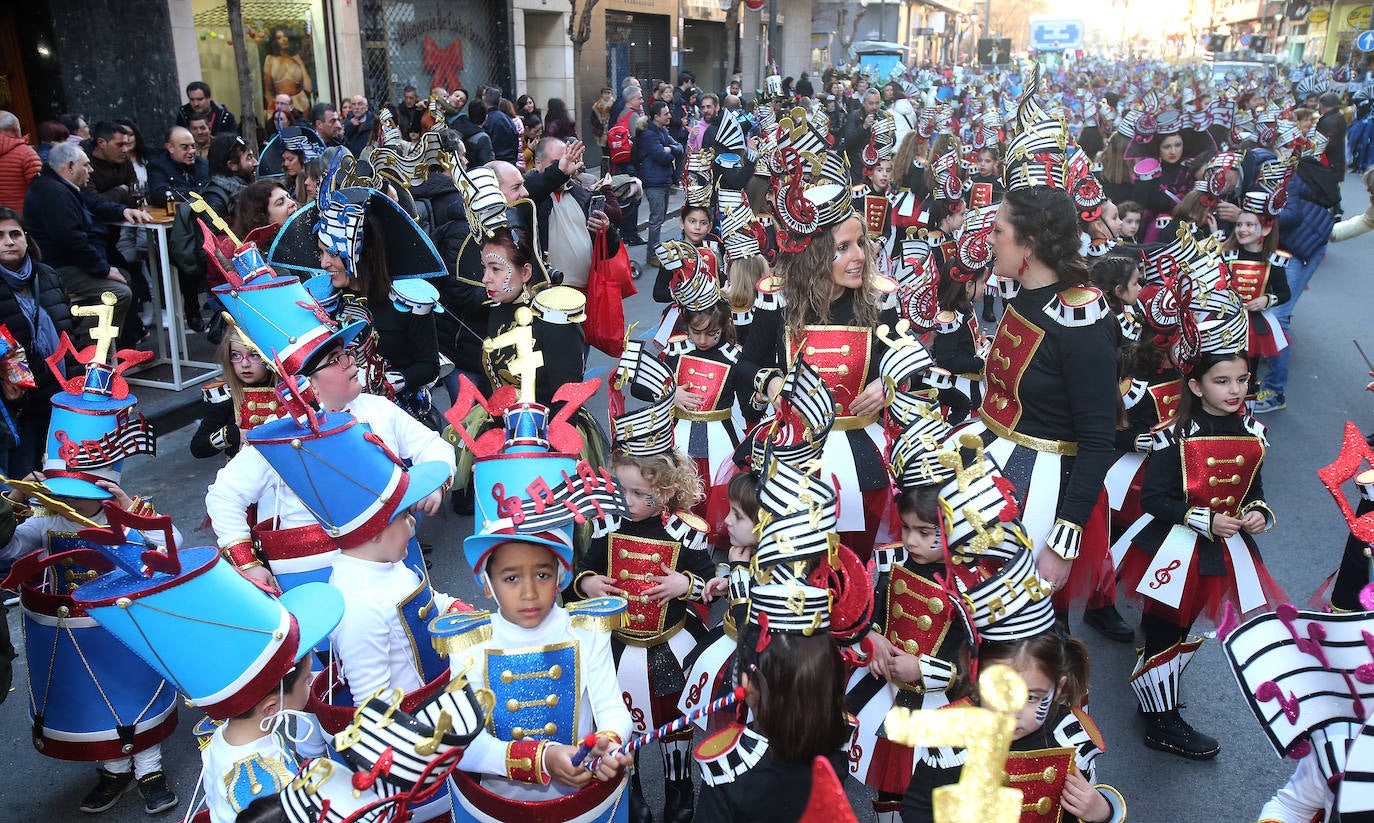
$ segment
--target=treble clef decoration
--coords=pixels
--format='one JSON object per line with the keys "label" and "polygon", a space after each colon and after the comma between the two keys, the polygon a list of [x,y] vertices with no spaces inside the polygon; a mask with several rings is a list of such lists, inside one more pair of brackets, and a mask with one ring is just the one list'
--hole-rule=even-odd
{"label": "treble clef decoration", "polygon": [[700,676],[699,680],[689,688],[688,692],[687,707],[695,707],[702,700],[702,693],[708,682],[709,677],[707,673],[703,672]]}
{"label": "treble clef decoration", "polygon": [[1149,583],[1151,589],[1157,589],[1162,587],[1171,583],[1172,577],[1172,572],[1180,567],[1182,563],[1180,559],[1175,559],[1166,566],[1157,570],[1154,574],[1154,580]]}

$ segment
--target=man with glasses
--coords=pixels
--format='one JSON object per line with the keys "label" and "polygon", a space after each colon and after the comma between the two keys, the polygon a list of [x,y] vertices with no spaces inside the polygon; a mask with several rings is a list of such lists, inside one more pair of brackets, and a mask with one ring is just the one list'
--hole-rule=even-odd
{"label": "man with glasses", "polygon": [[209,169],[207,160],[197,155],[195,142],[189,130],[179,125],[168,129],[164,142],[165,153],[155,156],[148,164],[148,201],[157,207],[165,207],[169,196],[177,202],[183,202],[188,199],[191,192],[200,192],[209,180]]}
{"label": "man with glasses", "polygon": [[[353,350],[337,343],[324,353],[307,359],[304,367],[322,410],[348,412],[369,427],[395,455],[411,464],[440,460],[448,465],[451,477],[456,468],[454,449],[437,433],[425,427],[390,400],[363,392]],[[207,492],[206,509],[221,549],[264,538],[260,526],[256,531],[247,518],[248,508],[256,503],[258,515],[262,520],[275,519],[269,526],[276,532],[308,526],[318,526],[318,522],[251,444],[243,448],[219,473]],[[437,514],[448,483],[415,506],[416,513]],[[271,572],[259,565],[242,570],[251,578],[263,582],[272,582]]]}

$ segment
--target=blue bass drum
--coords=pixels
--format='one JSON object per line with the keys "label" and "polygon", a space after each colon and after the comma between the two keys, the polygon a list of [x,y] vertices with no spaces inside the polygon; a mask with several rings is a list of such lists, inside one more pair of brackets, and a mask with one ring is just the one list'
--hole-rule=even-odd
{"label": "blue bass drum", "polygon": [[[23,635],[30,700],[33,746],[42,754],[61,760],[98,761],[125,757],[164,741],[177,726],[177,690],[75,604],[70,592],[108,567],[108,562],[91,552],[75,551],[40,557],[40,550],[16,562],[15,571],[23,576],[20,590]],[[60,551],[79,542],[72,536],[50,535],[49,549]]]}

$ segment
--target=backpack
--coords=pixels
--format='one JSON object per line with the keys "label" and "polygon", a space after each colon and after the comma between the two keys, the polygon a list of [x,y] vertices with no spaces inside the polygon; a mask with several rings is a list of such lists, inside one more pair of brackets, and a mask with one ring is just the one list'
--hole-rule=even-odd
{"label": "backpack", "polygon": [[632,162],[635,144],[632,138],[628,122],[629,118],[623,118],[620,122],[610,128],[607,133],[607,146],[611,162],[617,165],[627,165]]}

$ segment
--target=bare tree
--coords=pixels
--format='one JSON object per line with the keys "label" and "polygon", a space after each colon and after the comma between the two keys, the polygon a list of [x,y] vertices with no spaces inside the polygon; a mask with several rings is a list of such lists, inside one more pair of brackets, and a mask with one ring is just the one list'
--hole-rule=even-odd
{"label": "bare tree", "polygon": [[727,10],[725,27],[729,38],[729,49],[731,53],[730,66],[731,72],[740,67],[740,54],[741,40],[739,36],[740,16],[740,8],[743,0],[733,0]]}
{"label": "bare tree", "polygon": [[592,10],[600,0],[581,0],[584,4],[579,13],[578,0],[571,0],[567,32],[574,51],[574,71],[573,86],[577,89],[577,81],[581,66],[580,61],[583,47],[590,38],[591,32]]}
{"label": "bare tree", "polygon": [[1029,46],[1030,25],[1029,20],[1031,16],[1045,12],[1047,8],[1046,0],[991,0],[989,18],[990,28],[995,34],[1012,39],[1012,49],[1023,50]]}
{"label": "bare tree", "polygon": [[259,150],[257,140],[259,123],[256,115],[258,107],[254,99],[256,87],[252,80],[246,42],[241,0],[226,0],[226,4],[238,78],[241,113],[240,117],[241,133],[250,150],[255,153]]}
{"label": "bare tree", "polygon": [[838,64],[847,62],[850,48],[857,36],[857,30],[862,19],[866,13],[866,7],[853,17],[846,36],[846,23],[850,13],[847,7],[841,6],[837,12],[837,31],[836,35],[840,48],[840,55],[831,55],[831,63]]}

